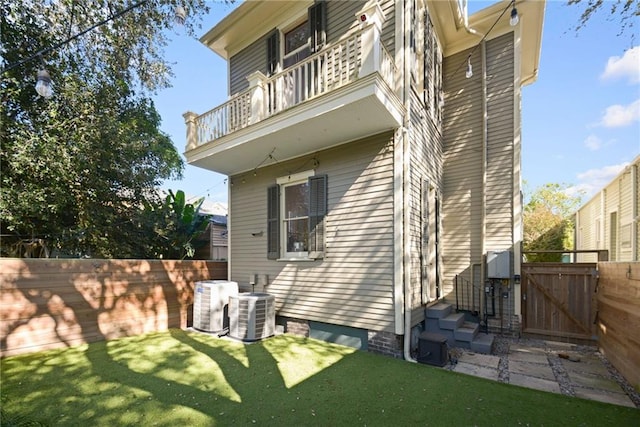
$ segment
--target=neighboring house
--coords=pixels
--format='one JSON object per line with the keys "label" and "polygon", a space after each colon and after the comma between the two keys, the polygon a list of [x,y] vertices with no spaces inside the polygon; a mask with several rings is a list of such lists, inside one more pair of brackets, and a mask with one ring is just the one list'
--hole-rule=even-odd
{"label": "neighboring house", "polygon": [[[487,251],[509,251],[507,286],[513,284],[504,312],[519,314],[518,276],[522,233],[520,158],[521,137],[520,122],[521,87],[537,78],[545,2],[517,1],[520,24],[509,26],[511,3],[503,1],[466,18],[466,1],[387,0],[355,1],[245,1],[200,39],[229,63],[229,101],[204,114],[186,113],[188,163],[229,176],[229,277],[245,291],[260,290],[275,295],[278,319],[289,330],[349,343],[378,352],[409,357],[425,318],[425,307],[443,298],[455,302],[454,281],[458,275],[482,287]],[[468,61],[473,67],[473,75],[466,79]]]}
{"label": "neighboring house", "polygon": [[226,261],[228,258],[228,242],[227,215],[222,215],[212,214],[209,218],[209,223],[203,234],[196,239],[196,251],[194,259],[202,259],[220,261]]}
{"label": "neighboring house", "polygon": [[[575,245],[576,250],[608,250],[608,261],[639,261],[640,236],[638,222],[640,218],[640,156],[638,156],[613,180],[580,208],[576,214]],[[577,262],[598,262],[597,253],[593,254],[577,254]]]}

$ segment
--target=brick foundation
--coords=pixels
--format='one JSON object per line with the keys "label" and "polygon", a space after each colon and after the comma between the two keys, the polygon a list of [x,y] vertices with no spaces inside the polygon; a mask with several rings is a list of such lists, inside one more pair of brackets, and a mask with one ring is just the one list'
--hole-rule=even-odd
{"label": "brick foundation", "polygon": [[285,332],[300,336],[309,337],[309,325],[307,320],[298,319],[290,318],[282,318],[283,322],[284,322]]}
{"label": "brick foundation", "polygon": [[396,358],[403,358],[403,337],[389,332],[377,331],[368,331],[368,350],[371,352],[389,356]]}

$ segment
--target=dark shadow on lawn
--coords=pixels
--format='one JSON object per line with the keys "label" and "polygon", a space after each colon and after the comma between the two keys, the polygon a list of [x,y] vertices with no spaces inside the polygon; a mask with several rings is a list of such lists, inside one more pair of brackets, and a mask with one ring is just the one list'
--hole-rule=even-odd
{"label": "dark shadow on lawn", "polygon": [[247,368],[240,361],[221,348],[209,346],[192,338],[188,332],[174,329],[170,331],[172,337],[195,350],[207,356],[214,362],[219,365],[227,381],[240,396],[243,402],[247,401],[247,398],[254,395],[257,388],[265,388],[279,392],[286,388],[275,359],[264,347],[262,342],[243,344],[249,364]]}
{"label": "dark shadow on lawn", "polygon": [[[325,426],[342,425],[386,426],[391,425],[475,425],[484,426],[507,425],[640,425],[640,411],[502,384],[425,365],[414,364],[365,352],[354,352],[314,340],[285,335],[246,345],[225,342],[212,337],[178,330],[167,333],[151,334],[110,343],[102,342],[91,344],[84,353],[70,349],[63,352],[16,359],[10,374],[3,378],[3,389],[16,396],[22,391],[25,400],[14,407],[31,416],[41,414],[51,420],[50,424],[79,425],[122,425],[200,426],[241,424]],[[312,364],[304,357],[313,357],[318,363]],[[223,392],[232,389],[234,396]]]}
{"label": "dark shadow on lawn", "polygon": [[[151,393],[152,397],[140,397],[140,393],[131,396],[131,399],[145,399],[158,401],[167,406],[179,405],[188,407],[212,418],[212,423],[222,417],[227,421],[242,422],[251,422],[251,414],[241,408],[247,403],[259,413],[261,409],[269,407],[271,398],[274,394],[281,395],[288,392],[274,356],[265,348],[262,342],[244,345],[244,349],[249,363],[248,367],[222,348],[209,346],[191,337],[190,333],[177,329],[171,329],[170,336],[181,343],[206,356],[220,368],[228,385],[240,396],[241,402],[235,402],[228,397],[216,392],[214,384],[196,386],[166,379],[156,375],[156,371],[175,372],[186,372],[189,367],[189,355],[185,354],[184,358],[169,358],[162,361],[153,372],[136,372],[126,365],[127,361],[117,361],[118,354],[133,356],[127,352],[135,351],[134,344],[129,344],[124,348],[110,349],[107,342],[93,343],[85,353],[93,368],[93,374],[105,382],[114,383]],[[96,416],[85,421],[101,424],[125,422],[105,406],[95,410]],[[128,410],[135,410],[134,402],[126,405]],[[108,414],[103,419],[101,413]],[[99,398],[95,403],[101,405]]]}

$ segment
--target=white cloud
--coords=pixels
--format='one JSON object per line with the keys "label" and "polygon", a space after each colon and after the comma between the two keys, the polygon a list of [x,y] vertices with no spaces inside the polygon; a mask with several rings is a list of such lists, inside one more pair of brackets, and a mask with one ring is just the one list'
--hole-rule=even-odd
{"label": "white cloud", "polygon": [[600,77],[604,80],[621,78],[628,79],[628,83],[635,84],[640,83],[640,46],[636,46],[624,52],[623,57],[613,56],[609,58],[604,71]]}
{"label": "white cloud", "polygon": [[629,163],[624,161],[623,163],[615,165],[611,165],[598,169],[591,169],[577,174],[578,184],[567,189],[567,194],[572,195],[576,195],[582,192],[586,195],[583,201],[587,201],[595,194],[611,182]]}
{"label": "white cloud", "polygon": [[600,125],[610,128],[615,127],[621,127],[629,125],[636,121],[640,121],[640,99],[625,106],[617,104],[607,107],[603,116],[600,122]]}
{"label": "white cloud", "polygon": [[596,151],[602,148],[603,144],[602,140],[598,137],[594,135],[590,135],[585,139],[584,144],[588,149],[592,151]]}

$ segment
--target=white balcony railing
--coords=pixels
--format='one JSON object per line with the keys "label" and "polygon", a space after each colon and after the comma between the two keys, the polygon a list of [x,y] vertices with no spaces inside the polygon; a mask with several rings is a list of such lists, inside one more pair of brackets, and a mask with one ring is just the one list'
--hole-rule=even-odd
{"label": "white balcony railing", "polygon": [[199,143],[202,143],[216,139],[246,127],[249,123],[251,115],[251,90],[245,90],[225,103],[197,117],[196,121],[197,125],[197,139]]}
{"label": "white balcony railing", "polygon": [[350,34],[297,64],[268,78],[258,71],[248,77],[250,84],[248,89],[236,95],[223,104],[199,116],[194,113],[185,113],[185,119],[188,127],[187,138],[187,150],[217,139],[312,99],[344,86],[377,71],[392,89],[393,88],[397,72],[393,58],[384,47],[380,40],[380,27],[370,24],[359,30]]}

